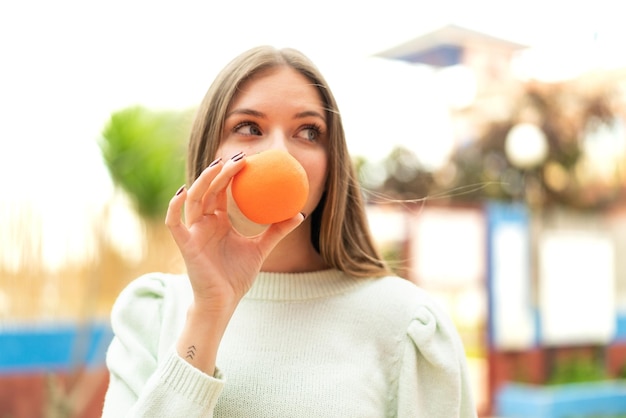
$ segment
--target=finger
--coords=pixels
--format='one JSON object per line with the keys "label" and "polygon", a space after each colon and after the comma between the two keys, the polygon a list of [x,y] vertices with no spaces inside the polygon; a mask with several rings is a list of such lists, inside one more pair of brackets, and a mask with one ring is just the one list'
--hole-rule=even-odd
{"label": "finger", "polygon": [[165,224],[169,230],[176,244],[180,247],[188,240],[189,232],[186,226],[181,219],[181,215],[187,192],[185,186],[182,186],[172,199],[171,199],[166,213]]}
{"label": "finger", "polygon": [[232,178],[234,176],[245,166],[245,154],[241,152],[228,159],[224,164],[221,171],[216,175],[203,196],[203,214],[211,214],[217,211],[227,211],[227,205],[226,192]]}
{"label": "finger", "polygon": [[202,172],[189,189],[187,201],[185,205],[185,211],[186,219],[189,224],[195,223],[200,218],[204,215],[203,210],[203,200],[206,192],[212,182],[218,174],[223,164],[221,158],[219,158],[214,161],[206,168]]}
{"label": "finger", "polygon": [[259,242],[263,247],[267,254],[286,236],[300,225],[305,220],[305,214],[300,213],[291,218],[281,222],[270,225],[267,230],[262,233],[259,237]]}

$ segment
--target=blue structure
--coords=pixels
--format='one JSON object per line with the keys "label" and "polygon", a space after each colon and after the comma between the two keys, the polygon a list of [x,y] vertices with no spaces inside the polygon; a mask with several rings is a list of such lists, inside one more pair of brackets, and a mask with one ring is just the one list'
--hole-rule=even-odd
{"label": "blue structure", "polygon": [[504,386],[497,396],[496,403],[496,416],[507,418],[555,418],[578,417],[617,417],[626,415],[626,382],[614,381],[587,383],[581,383],[553,386],[537,386],[514,384]]}
{"label": "blue structure", "polygon": [[511,54],[515,51],[527,48],[526,46],[515,42],[491,36],[485,33],[456,25],[450,24],[419,36],[402,44],[376,54],[376,56],[408,62],[428,65],[442,68],[460,64],[464,64],[466,54],[469,49],[479,48],[493,52]]}
{"label": "blue structure", "polygon": [[100,322],[89,322],[82,324],[71,323],[61,324],[40,324],[34,325],[6,326],[0,329],[0,376],[10,374],[36,373],[54,371],[68,371],[81,367],[96,368],[105,366],[105,354],[112,337],[112,332],[108,323]]}

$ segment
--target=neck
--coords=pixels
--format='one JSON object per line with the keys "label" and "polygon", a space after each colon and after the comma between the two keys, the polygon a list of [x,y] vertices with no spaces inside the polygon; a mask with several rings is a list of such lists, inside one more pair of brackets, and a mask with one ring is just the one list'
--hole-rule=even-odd
{"label": "neck", "polygon": [[308,272],[321,270],[329,268],[323,260],[321,256],[314,248],[310,238],[311,228],[310,219],[306,219],[301,225],[280,241],[265,261],[261,269],[262,271],[271,272]]}

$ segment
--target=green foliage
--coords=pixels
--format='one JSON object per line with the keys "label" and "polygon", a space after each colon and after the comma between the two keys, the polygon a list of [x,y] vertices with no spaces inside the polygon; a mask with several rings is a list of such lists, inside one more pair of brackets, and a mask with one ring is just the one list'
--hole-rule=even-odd
{"label": "green foliage", "polygon": [[163,219],[170,199],[175,192],[185,182],[185,163],[187,139],[191,128],[192,111],[155,111],[138,106],[121,110],[113,114],[102,132],[100,146],[105,163],[115,184],[127,192],[135,204],[139,214],[146,219]]}
{"label": "green foliage", "polygon": [[[380,163],[372,163],[362,159],[355,160],[360,182],[372,203],[384,196],[397,200],[421,202],[436,199],[441,202],[480,203],[485,201],[524,202],[532,208],[567,207],[593,211],[609,207],[623,197],[624,176],[616,165],[614,169],[614,181],[608,181],[593,170],[589,159],[585,158],[584,144],[589,142],[589,134],[621,132],[617,127],[621,119],[613,104],[613,88],[589,90],[579,83],[541,83],[533,81],[519,85],[519,92],[511,91],[506,105],[491,118],[491,100],[480,100],[459,117],[470,123],[469,137],[459,137],[459,143],[445,165],[433,170],[420,163],[420,156],[409,147],[397,147]],[[507,137],[512,128],[521,122],[535,124],[545,135],[548,154],[533,167],[516,166],[507,151]]]}
{"label": "green foliage", "polygon": [[[575,83],[561,84],[530,82],[522,85],[519,97],[511,97],[511,105],[508,117],[491,120],[485,119],[475,138],[456,150],[449,161],[455,175],[448,187],[459,190],[474,185],[485,185],[471,194],[456,195],[454,200],[467,201],[497,200],[502,201],[524,201],[531,207],[568,207],[583,210],[596,210],[608,207],[619,199],[619,179],[612,184],[595,178],[584,156],[584,146],[586,135],[599,129],[608,129],[619,116],[611,104],[612,90],[590,91]],[[547,156],[533,168],[517,167],[506,153],[507,135],[516,124],[529,121],[539,127],[545,135],[548,148]]]}
{"label": "green foliage", "polygon": [[554,385],[571,383],[590,382],[599,381],[608,379],[608,377],[601,359],[587,356],[575,356],[574,358],[558,360],[552,373],[549,379],[548,384]]}

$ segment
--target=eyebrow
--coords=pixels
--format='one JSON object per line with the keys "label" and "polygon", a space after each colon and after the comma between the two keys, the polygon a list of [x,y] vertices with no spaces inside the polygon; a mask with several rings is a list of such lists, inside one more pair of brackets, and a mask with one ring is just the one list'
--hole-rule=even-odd
{"label": "eyebrow", "polygon": [[295,119],[298,119],[308,117],[315,117],[319,118],[325,122],[326,122],[326,118],[323,115],[316,111],[309,110],[309,111],[300,112],[295,115]]}
{"label": "eyebrow", "polygon": [[236,109],[230,112],[226,115],[226,118],[230,118],[229,117],[236,114],[245,115],[256,116],[254,117],[264,118],[265,114],[261,112],[250,109],[247,109],[243,108],[245,109]]}
{"label": "eyebrow", "polygon": [[[226,119],[233,115],[247,115],[254,116],[260,118],[264,118],[267,116],[263,113],[252,109],[245,108],[240,109],[236,109],[230,112],[226,115]],[[316,111],[310,110],[301,112],[295,114],[294,119],[300,119],[308,117],[316,117],[320,119],[326,123],[326,119],[323,115]]]}

